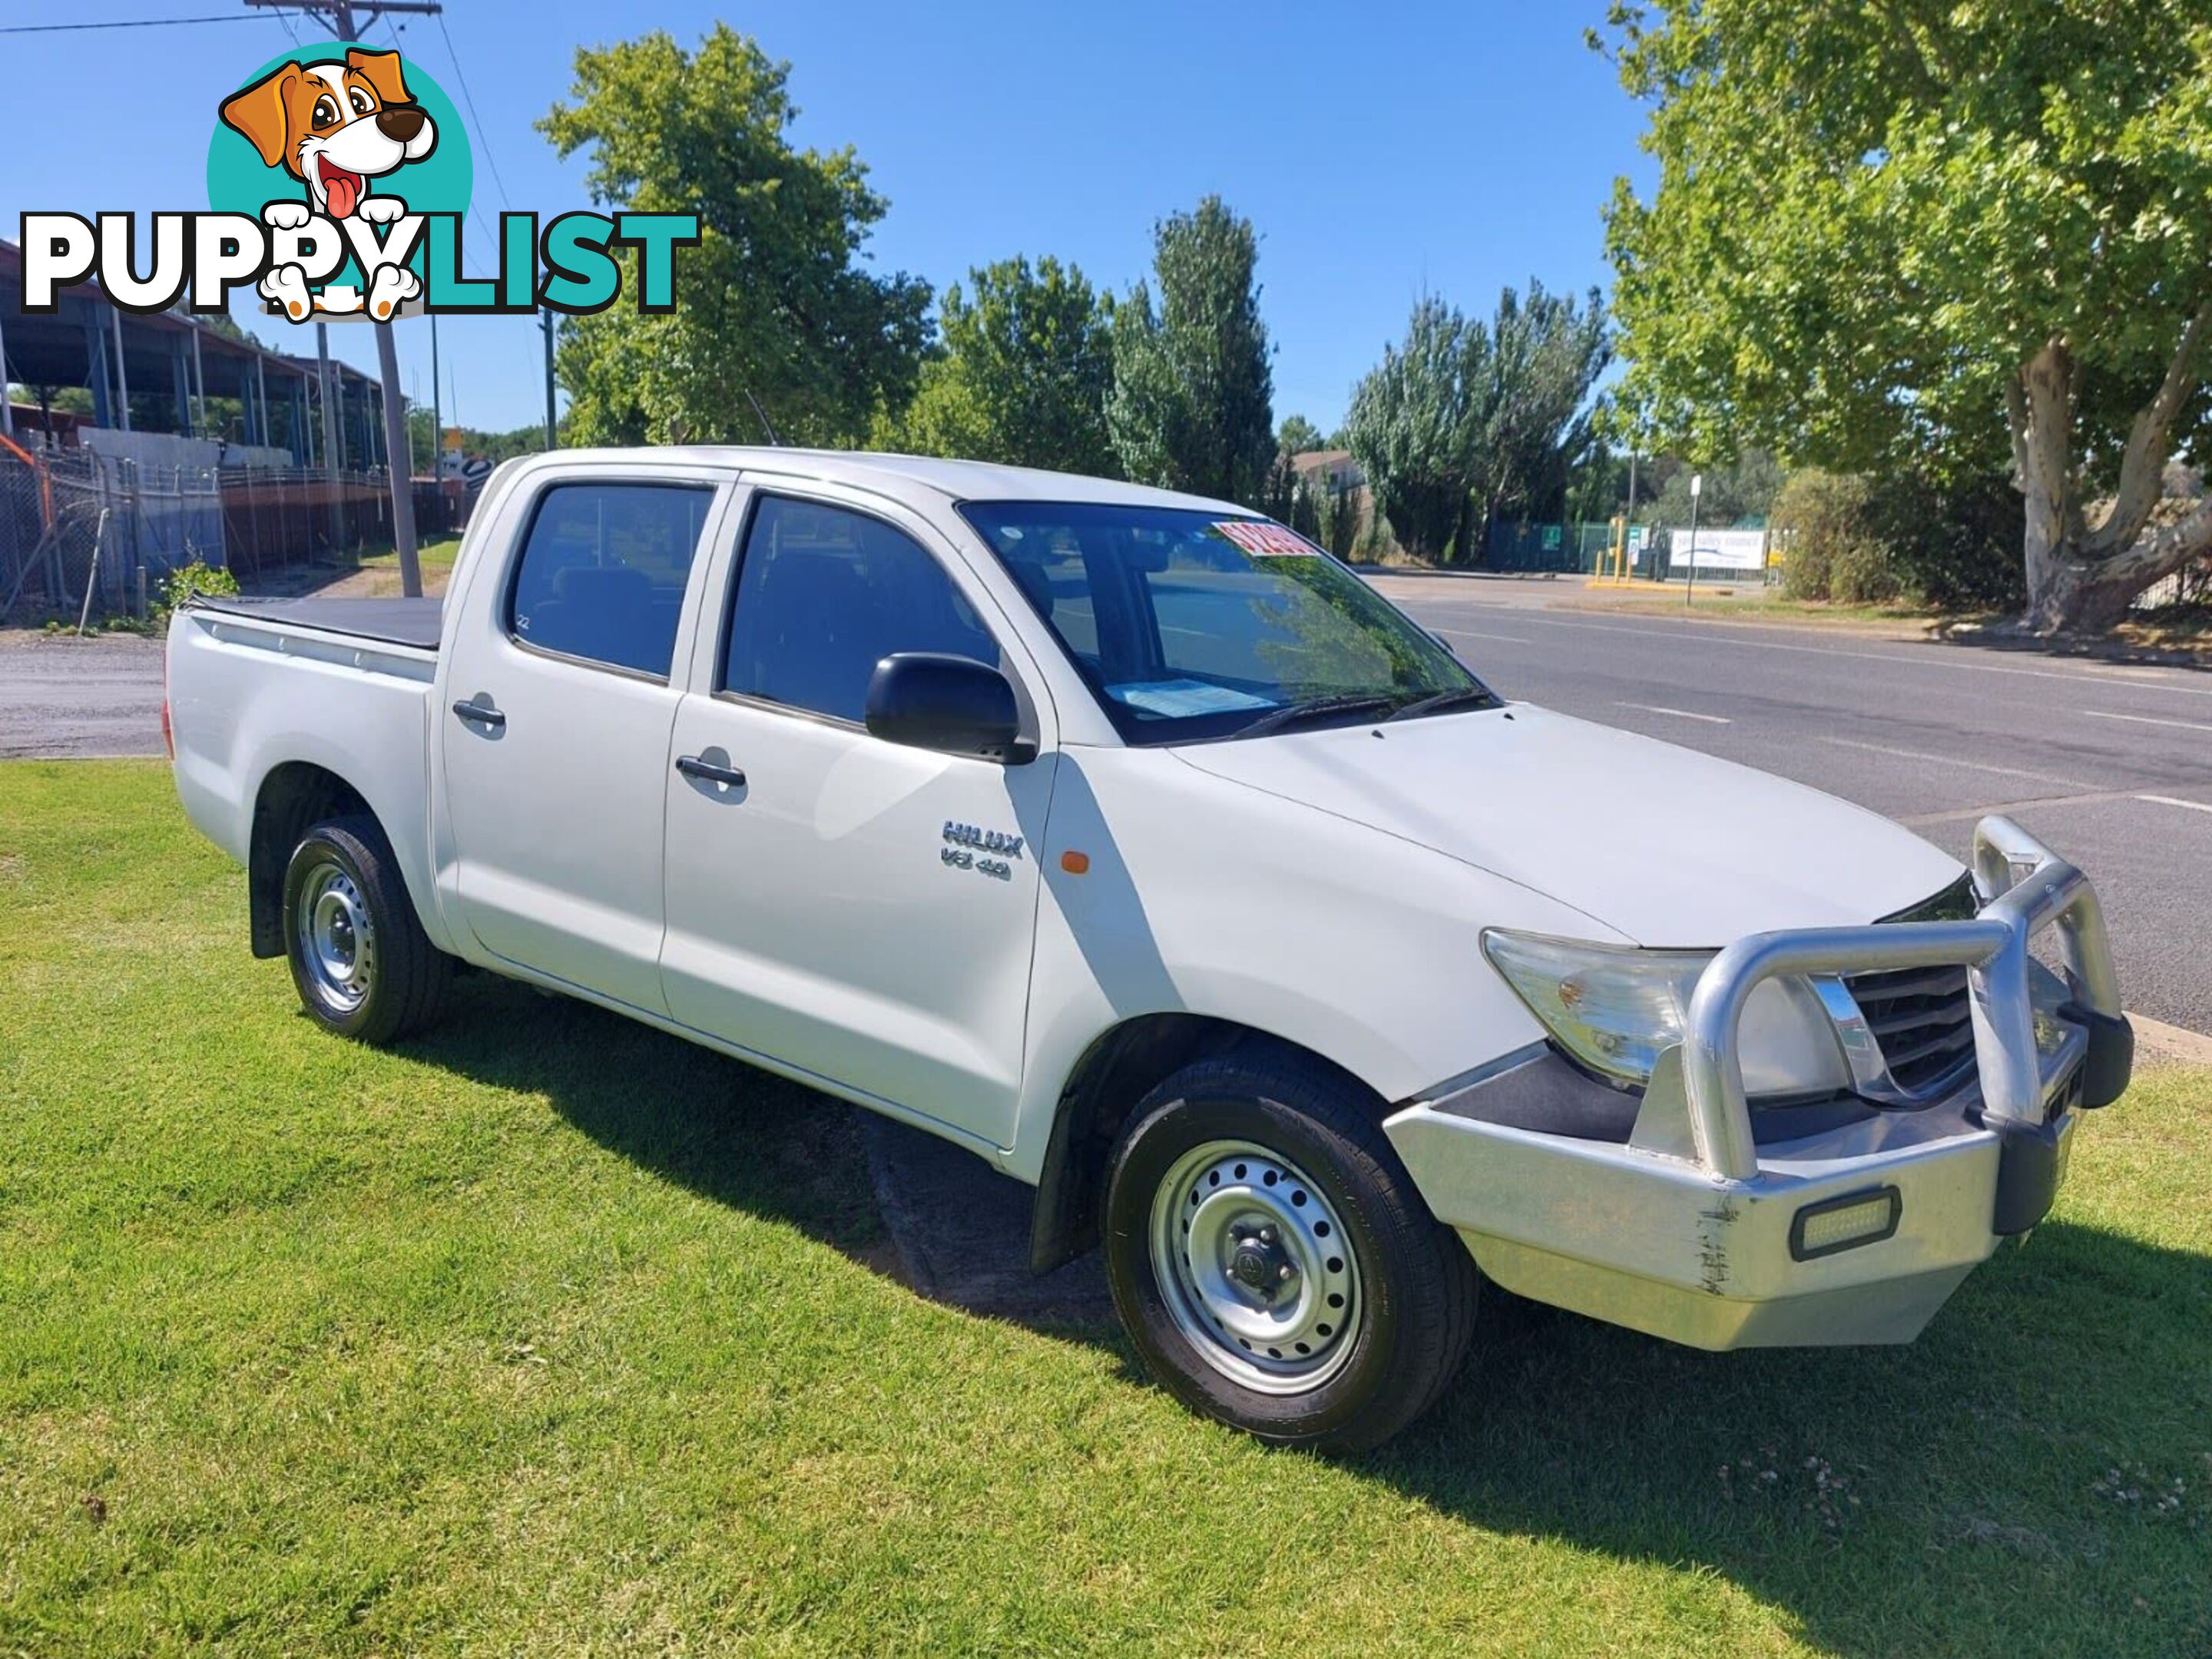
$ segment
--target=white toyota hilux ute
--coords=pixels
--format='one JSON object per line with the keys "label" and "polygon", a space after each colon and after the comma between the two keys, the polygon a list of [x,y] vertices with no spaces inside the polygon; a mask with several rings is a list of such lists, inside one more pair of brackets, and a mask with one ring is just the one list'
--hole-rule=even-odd
{"label": "white toyota hilux ute", "polygon": [[[2132,1053],[2095,896],[2081,873],[2001,817],[1979,826],[1971,871],[1899,826],[1806,787],[1497,696],[1448,649],[1325,552],[1242,507],[1130,485],[977,464],[777,449],[562,452],[507,464],[486,485],[443,600],[194,601],[170,626],[167,705],[178,788],[193,823],[246,867],[252,949],[285,957],[308,1012],[337,1034],[391,1042],[431,1021],[457,961],[572,994],[934,1132],[1036,1187],[1032,1259],[1042,1270],[1101,1243],[1117,1307],[1149,1367],[1185,1402],[1271,1441],[1340,1450],[1375,1443],[1428,1407],[1470,1341],[1480,1283],[1703,1348],[1910,1340],[1973,1267],[2048,1210],[2079,1115],[2125,1088]],[[1624,823],[1669,824],[1668,867],[1655,875],[1618,856]]]}

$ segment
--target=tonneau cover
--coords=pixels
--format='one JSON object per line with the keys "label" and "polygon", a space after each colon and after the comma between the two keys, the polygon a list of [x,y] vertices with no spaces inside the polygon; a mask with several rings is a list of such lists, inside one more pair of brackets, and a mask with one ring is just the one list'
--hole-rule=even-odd
{"label": "tonneau cover", "polygon": [[192,606],[263,621],[285,623],[393,645],[436,651],[441,635],[442,599],[434,597],[386,599],[314,597],[274,598],[194,595]]}

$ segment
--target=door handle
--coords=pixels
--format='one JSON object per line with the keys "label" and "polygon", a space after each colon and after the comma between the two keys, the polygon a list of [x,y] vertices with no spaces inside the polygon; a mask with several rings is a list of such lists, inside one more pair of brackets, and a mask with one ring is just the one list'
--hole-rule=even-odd
{"label": "door handle", "polygon": [[709,763],[699,756],[688,755],[678,757],[675,763],[676,770],[687,777],[732,787],[744,787],[746,784],[746,775],[741,769]]}
{"label": "door handle", "polygon": [[489,728],[503,728],[507,721],[504,713],[487,704],[480,704],[465,701],[456,701],[452,706],[452,712],[464,720],[475,722]]}

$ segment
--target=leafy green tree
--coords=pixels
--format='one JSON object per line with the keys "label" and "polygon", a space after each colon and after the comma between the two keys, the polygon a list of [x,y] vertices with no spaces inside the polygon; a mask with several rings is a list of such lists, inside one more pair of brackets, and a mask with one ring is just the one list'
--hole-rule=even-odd
{"label": "leafy green tree", "polygon": [[1665,526],[1686,526],[1691,516],[1690,485],[1693,477],[1703,477],[1698,514],[1701,525],[1721,528],[1765,520],[1785,480],[1784,472],[1770,454],[1753,450],[1733,464],[1698,465],[1671,456],[1647,464],[1645,481],[1656,488],[1650,501],[1636,513],[1637,522]]}
{"label": "leafy green tree", "polygon": [[1276,447],[1279,454],[1291,456],[1330,447],[1318,427],[1302,415],[1293,414],[1285,417],[1277,429]]}
{"label": "leafy green tree", "polygon": [[1175,215],[1156,226],[1155,277],[1158,298],[1141,281],[1115,312],[1113,331],[1114,386],[1107,404],[1107,428],[1121,470],[1133,480],[1245,503],[1262,501],[1275,455],[1269,347],[1255,279],[1258,241],[1250,222],[1235,215],[1218,197],[1207,197],[1193,213]]}
{"label": "leafy green tree", "polygon": [[1118,471],[1106,428],[1105,404],[1112,385],[1111,307],[1076,269],[1046,256],[1034,268],[1021,257],[970,271],[972,295],[956,284],[944,293],[939,318],[944,350],[924,365],[915,398],[900,417],[878,421],[873,440],[877,447],[1111,477]]}
{"label": "leafy green tree", "polygon": [[904,274],[878,277],[863,268],[865,240],[887,209],[851,148],[827,152],[793,148],[787,64],[770,60],[752,40],[718,23],[691,53],[660,31],[613,46],[578,50],[571,94],[538,124],[562,157],[588,151],[587,185],[596,204],[635,210],[697,214],[702,244],[679,253],[678,301],[672,313],[646,316],[627,303],[562,325],[558,366],[572,398],[571,426],[576,442],[758,440],[756,398],[786,442],[848,443],[863,437],[877,409],[908,401],[928,339],[928,285]]}
{"label": "leafy green tree", "polygon": [[2202,0],[2051,0],[2032,9],[1926,0],[1841,7],[1818,0],[1656,0],[1613,6],[1608,41],[1628,91],[1648,102],[1661,182],[1648,203],[1619,183],[1608,217],[1630,398],[1662,436],[1692,453],[1727,453],[1753,445],[1838,471],[1887,473],[1924,463],[1963,477],[2008,461],[2025,501],[2026,623],[2039,629],[2109,626],[2142,588],[2212,546],[2212,502],[2154,518],[2166,461],[2212,438],[2212,27]]}
{"label": "leafy green tree", "polygon": [[[1510,289],[1504,290],[1487,333],[1487,349],[1476,369],[1474,385],[1470,511],[1475,527],[1484,527],[1506,512],[1547,513],[1557,510],[1571,471],[1595,443],[1591,398],[1598,379],[1612,358],[1608,325],[1601,297],[1594,289],[1579,307],[1571,296],[1552,295],[1532,278],[1525,300]],[[1462,547],[1468,546],[1468,530],[1462,528]]]}
{"label": "leafy green tree", "polygon": [[1382,363],[1356,386],[1346,421],[1346,446],[1364,472],[1380,512],[1400,545],[1416,560],[1441,559],[1462,520],[1472,486],[1474,383],[1486,362],[1488,341],[1482,329],[1439,298],[1425,295],[1414,305],[1402,343],[1385,346]]}
{"label": "leafy green tree", "polygon": [[1399,544],[1416,558],[1437,559],[1451,545],[1462,562],[1472,562],[1482,530],[1503,512],[1559,505],[1572,467],[1594,442],[1589,399],[1609,356],[1605,312],[1595,291],[1582,305],[1532,282],[1526,299],[1506,289],[1490,324],[1472,321],[1438,298],[1425,297],[1413,307],[1406,337],[1355,389],[1345,434]]}

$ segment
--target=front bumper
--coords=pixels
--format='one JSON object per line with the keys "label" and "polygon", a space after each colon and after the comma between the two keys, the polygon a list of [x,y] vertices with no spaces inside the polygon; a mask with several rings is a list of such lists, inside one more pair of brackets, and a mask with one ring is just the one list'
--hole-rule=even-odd
{"label": "front bumper", "polygon": [[[1701,1348],[1900,1342],[1915,1337],[1972,1267],[2042,1217],[2060,1180],[2080,1108],[2102,1104],[2124,1088],[2130,1052],[2100,909],[2087,878],[2007,819],[1991,817],[1976,829],[1974,881],[1980,909],[1972,919],[1769,933],[1742,939],[1713,958],[1692,996],[1685,1042],[1661,1056],[1625,1145],[1486,1121],[1469,1104],[1501,1068],[1430,1091],[1387,1118],[1385,1130],[1436,1215],[1459,1231],[1486,1273],[1509,1291]],[[1757,1139],[1737,1051],[1739,1022],[1751,992],[1766,978],[1960,965],[1968,969],[1976,1064],[1966,1083],[1936,1103],[1881,1103],[1863,1116],[1789,1140]],[[1890,1230],[1828,1248],[1807,1248],[1808,1219],[1840,1203],[1887,1194]],[[2057,929],[2064,980],[2033,963],[2029,943],[2046,927]]]}

